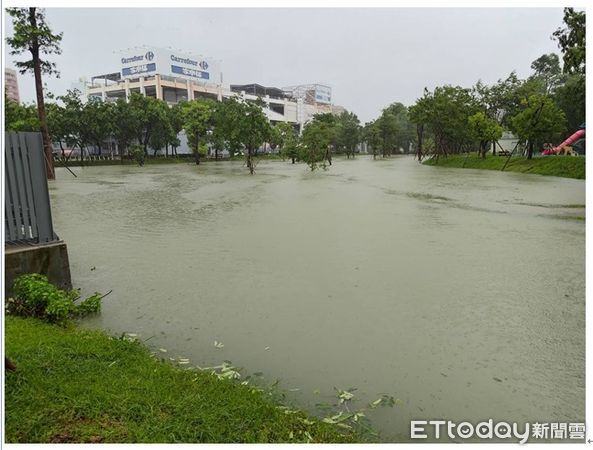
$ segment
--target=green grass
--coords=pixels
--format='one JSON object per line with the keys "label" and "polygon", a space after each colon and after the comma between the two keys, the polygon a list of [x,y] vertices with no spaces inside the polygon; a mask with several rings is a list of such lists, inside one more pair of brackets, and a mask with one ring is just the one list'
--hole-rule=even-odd
{"label": "green grass", "polygon": [[[544,175],[580,179],[585,179],[586,170],[585,169],[585,157],[551,156],[546,157],[537,157],[531,160],[521,157],[512,157],[504,171]],[[424,161],[424,164],[433,166],[457,168],[466,168],[492,170],[501,170],[508,157],[488,155],[485,159],[480,158],[476,153],[472,153],[467,159],[465,154],[440,157],[438,161],[434,158]]]}
{"label": "green grass", "polygon": [[342,433],[333,425],[322,423],[302,412],[283,409],[267,394],[251,386],[220,379],[205,371],[185,370],[154,358],[147,348],[135,341],[111,337],[100,331],[82,329],[75,326],[64,328],[37,320],[6,316],[5,352],[17,365],[17,371],[5,373],[5,395],[6,441],[13,442],[45,443],[50,442],[158,442],[163,443],[188,442],[354,442],[362,438],[352,433]]}

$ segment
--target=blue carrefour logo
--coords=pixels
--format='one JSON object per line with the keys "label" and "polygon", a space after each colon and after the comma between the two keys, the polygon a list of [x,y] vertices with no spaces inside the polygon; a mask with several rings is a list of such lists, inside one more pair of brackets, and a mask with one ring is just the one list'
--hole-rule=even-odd
{"label": "blue carrefour logo", "polygon": [[199,65],[203,70],[207,70],[208,68],[208,63],[205,61],[201,61],[199,64]]}
{"label": "blue carrefour logo", "polygon": [[146,60],[151,61],[154,59],[154,53],[152,51],[148,51],[145,55]]}

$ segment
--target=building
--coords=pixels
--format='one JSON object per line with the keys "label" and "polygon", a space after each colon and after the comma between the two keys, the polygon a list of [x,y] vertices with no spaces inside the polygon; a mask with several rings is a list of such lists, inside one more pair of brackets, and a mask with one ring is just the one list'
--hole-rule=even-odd
{"label": "building", "polygon": [[[86,97],[98,97],[105,101],[115,101],[119,98],[128,98],[134,92],[164,100],[170,105],[183,101],[204,98],[219,101],[237,95],[246,100],[262,99],[264,103],[264,111],[271,123],[286,122],[292,123],[300,129],[317,113],[332,112],[339,112],[345,109],[331,104],[331,87],[319,84],[295,86],[284,88],[267,87],[256,83],[241,85],[224,85],[220,61],[194,54],[186,54],[175,50],[150,47],[137,47],[120,52],[118,61],[119,71],[93,76],[90,82],[86,82],[85,93]],[[180,135],[182,143],[181,152],[189,151],[184,149],[186,140]]]}
{"label": "building", "polygon": [[18,85],[17,72],[14,70],[6,68],[4,71],[5,90],[6,96],[9,99],[20,103],[20,98]]}

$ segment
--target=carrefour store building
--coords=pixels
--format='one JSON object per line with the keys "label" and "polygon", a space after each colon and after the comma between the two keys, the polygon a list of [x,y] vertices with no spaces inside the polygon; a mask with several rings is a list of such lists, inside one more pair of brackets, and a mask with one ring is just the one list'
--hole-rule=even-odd
{"label": "carrefour store building", "polygon": [[254,100],[260,97],[264,102],[264,111],[271,122],[290,122],[300,129],[315,114],[323,112],[341,112],[343,108],[332,105],[331,87],[319,84],[300,85],[283,88],[267,87],[256,83],[224,85],[220,61],[211,58],[169,49],[149,47],[138,47],[118,52],[117,71],[91,77],[91,83],[86,85],[86,97],[99,97],[106,101],[114,101],[120,98],[128,98],[134,92],[164,100],[170,105],[185,101],[203,98],[221,101],[226,97],[238,95],[247,100]]}

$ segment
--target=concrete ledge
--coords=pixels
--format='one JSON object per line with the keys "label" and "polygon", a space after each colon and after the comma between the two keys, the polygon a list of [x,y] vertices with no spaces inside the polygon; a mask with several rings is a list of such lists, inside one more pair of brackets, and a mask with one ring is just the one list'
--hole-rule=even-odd
{"label": "concrete ledge", "polygon": [[72,285],[67,248],[66,244],[62,241],[57,241],[49,244],[37,245],[5,245],[5,296],[8,297],[12,295],[12,286],[15,278],[26,273],[39,273],[47,276],[50,282],[63,289],[71,289]]}

